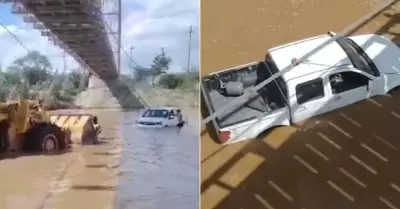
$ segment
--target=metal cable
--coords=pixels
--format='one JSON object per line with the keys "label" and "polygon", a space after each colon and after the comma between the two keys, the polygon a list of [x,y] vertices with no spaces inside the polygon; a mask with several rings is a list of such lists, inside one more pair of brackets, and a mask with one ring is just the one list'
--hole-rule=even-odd
{"label": "metal cable", "polygon": [[31,52],[23,43],[14,33],[12,33],[1,21],[0,24],[9,34],[10,35],[25,49],[28,53]]}
{"label": "metal cable", "polygon": [[[17,35],[12,32],[1,22],[0,21],[0,26],[2,26],[6,31],[12,37],[28,52],[26,53],[31,53],[32,51],[19,39]],[[48,92],[46,95],[47,98],[42,98],[41,93],[38,94],[39,99],[48,99],[54,87],[56,82],[58,82],[58,79],[53,79],[53,80],[50,85]],[[14,94],[16,90],[16,87],[13,87],[13,90],[12,88],[9,95],[9,99],[11,99],[12,94]],[[22,79],[23,82],[22,83],[23,85],[27,85],[27,83],[26,79]],[[19,76],[20,78],[23,77],[22,74],[22,72],[19,72]],[[57,73],[57,70],[54,75],[55,77]],[[62,92],[66,91],[64,90],[66,89],[62,89]],[[65,56],[65,52],[64,50],[64,55],[62,56]],[[63,76],[65,73],[66,72],[63,72]],[[65,71],[65,70],[66,69],[62,70]],[[66,80],[68,79],[63,79]],[[65,63],[65,60],[64,61]]]}
{"label": "metal cable", "polygon": [[[129,54],[123,46],[120,46],[121,49],[133,64],[134,64],[138,67],[142,67],[142,65],[139,65]],[[107,22],[105,22],[106,26],[110,29],[110,31],[112,30],[110,26]],[[118,38],[114,35],[111,36],[116,40],[114,41],[118,41]]]}

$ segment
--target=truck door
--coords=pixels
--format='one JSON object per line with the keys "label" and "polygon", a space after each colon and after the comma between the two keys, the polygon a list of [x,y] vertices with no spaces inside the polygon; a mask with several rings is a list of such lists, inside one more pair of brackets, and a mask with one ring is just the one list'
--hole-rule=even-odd
{"label": "truck door", "polygon": [[321,78],[316,79],[312,80],[302,83],[297,84],[295,88],[296,93],[295,98],[290,98],[291,102],[292,122],[298,122],[309,118],[329,111],[329,98],[326,93],[326,85],[323,85],[328,81]]}
{"label": "truck door", "polygon": [[333,110],[349,105],[362,100],[368,97],[372,94],[375,94],[376,88],[376,80],[373,80],[362,74],[356,72],[348,71],[340,72],[329,75],[329,80],[332,96],[330,102],[330,109]]}

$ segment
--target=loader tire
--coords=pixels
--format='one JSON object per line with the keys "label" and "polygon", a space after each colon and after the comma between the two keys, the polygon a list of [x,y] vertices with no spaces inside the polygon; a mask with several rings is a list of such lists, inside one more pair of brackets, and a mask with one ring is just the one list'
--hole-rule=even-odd
{"label": "loader tire", "polygon": [[7,152],[10,146],[10,143],[8,134],[8,130],[10,126],[10,124],[9,123],[4,121],[0,123],[0,153],[4,153]]}
{"label": "loader tire", "polygon": [[29,130],[26,134],[25,143],[28,146],[24,146],[31,151],[41,152],[45,154],[50,154],[65,150],[67,148],[67,144],[65,134],[60,127],[54,124],[48,123],[42,123],[36,125]]}

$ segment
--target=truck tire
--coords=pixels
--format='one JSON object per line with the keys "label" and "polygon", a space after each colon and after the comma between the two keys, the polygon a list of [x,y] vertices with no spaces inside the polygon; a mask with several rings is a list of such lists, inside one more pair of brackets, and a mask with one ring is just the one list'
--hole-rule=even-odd
{"label": "truck tire", "polygon": [[67,147],[66,135],[61,128],[54,124],[48,123],[43,123],[33,126],[26,134],[25,141],[26,147],[29,151],[33,151],[40,152],[47,154],[51,154],[56,152],[65,150]]}
{"label": "truck tire", "polygon": [[8,128],[9,130],[10,124],[8,122],[4,121],[0,123],[0,153],[4,153],[8,151],[10,144],[8,133]]}

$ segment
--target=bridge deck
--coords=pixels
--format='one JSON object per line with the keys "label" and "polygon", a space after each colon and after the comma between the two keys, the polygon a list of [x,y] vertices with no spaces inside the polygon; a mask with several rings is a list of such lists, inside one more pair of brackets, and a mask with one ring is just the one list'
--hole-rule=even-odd
{"label": "bridge deck", "polygon": [[118,70],[114,58],[111,44],[108,38],[107,29],[110,26],[104,21],[101,8],[102,8],[101,1],[61,0],[35,0],[25,1],[3,0],[1,2],[13,2],[13,14],[22,14],[25,22],[33,23],[35,29],[41,30],[42,35],[46,36],[58,46],[74,57],[77,62],[102,78],[112,78],[118,76]]}

